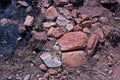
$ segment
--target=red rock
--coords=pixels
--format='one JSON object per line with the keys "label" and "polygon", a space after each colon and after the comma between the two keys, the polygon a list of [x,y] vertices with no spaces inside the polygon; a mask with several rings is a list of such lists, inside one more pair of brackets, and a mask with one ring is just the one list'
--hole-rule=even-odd
{"label": "red rock", "polygon": [[40,64],[39,67],[41,70],[46,71],[47,71],[47,68],[45,64]]}
{"label": "red rock", "polygon": [[47,19],[54,20],[58,15],[58,13],[55,7],[51,6],[44,12],[44,14]]}
{"label": "red rock", "polygon": [[53,69],[50,69],[48,70],[49,74],[53,75],[57,74],[57,71]]}
{"label": "red rock", "polygon": [[106,36],[110,35],[109,34],[112,30],[111,26],[107,25],[106,25],[102,27],[103,29],[103,31],[105,35]]}
{"label": "red rock", "polygon": [[99,21],[99,18],[95,17],[92,19],[92,23],[95,23]]}
{"label": "red rock", "polygon": [[91,24],[91,27],[95,29],[96,29],[100,27],[100,23],[98,21],[97,23]]}
{"label": "red rock", "polygon": [[98,42],[98,38],[97,34],[92,34],[88,41],[87,45],[88,51],[88,55],[93,55],[94,50]]}
{"label": "red rock", "polygon": [[69,0],[53,0],[55,4],[60,5],[64,5],[69,3]]}
{"label": "red rock", "polygon": [[117,3],[119,1],[115,0],[100,0],[101,3],[105,3],[108,4],[111,3],[109,4],[113,3]]}
{"label": "red rock", "polygon": [[63,6],[65,7],[65,8],[69,10],[73,10],[73,4],[68,4]]}
{"label": "red rock", "polygon": [[72,17],[70,13],[70,11],[65,8],[58,8],[59,12],[65,16],[65,18],[70,19],[72,19]]}
{"label": "red rock", "polygon": [[68,32],[69,31],[72,31],[74,27],[72,23],[71,24],[67,24],[66,28]]}
{"label": "red rock", "polygon": [[27,7],[28,5],[29,4],[25,1],[18,1],[16,2],[22,6]]}
{"label": "red rock", "polygon": [[45,73],[44,76],[44,78],[48,79],[49,77],[49,73]]}
{"label": "red rock", "polygon": [[94,33],[96,33],[98,35],[99,39],[100,42],[104,42],[105,41],[105,37],[103,31],[99,28],[95,30]]}
{"label": "red rock", "polygon": [[64,34],[64,30],[62,28],[58,27],[54,29],[53,36],[57,38],[59,38]]}
{"label": "red rock", "polygon": [[53,36],[57,38],[61,37],[64,33],[64,30],[63,29],[59,27],[55,28],[51,27],[48,32],[47,35],[49,36]]}
{"label": "red rock", "polygon": [[83,27],[90,27],[91,25],[91,21],[84,21],[82,24]]}
{"label": "red rock", "polygon": [[75,21],[78,25],[81,21],[81,18],[74,18]]}
{"label": "red rock", "polygon": [[32,31],[33,37],[38,40],[42,41],[46,41],[47,39],[47,35],[45,31],[41,32]]}
{"label": "red rock", "polygon": [[90,18],[86,15],[83,15],[82,13],[81,18],[81,22],[83,22],[89,19]]}
{"label": "red rock", "polygon": [[62,53],[62,62],[73,67],[76,67],[83,66],[86,60],[85,55],[86,57],[86,53],[83,51],[75,51],[71,52],[68,52]]}
{"label": "red rock", "polygon": [[74,31],[82,31],[83,28],[78,25],[77,24],[74,28]]}
{"label": "red rock", "polygon": [[32,26],[32,24],[34,17],[33,17],[29,15],[28,15],[25,20],[24,25],[27,26]]}
{"label": "red rock", "polygon": [[71,11],[72,18],[73,17],[77,17],[77,9],[76,11],[75,9]]}
{"label": "red rock", "polygon": [[55,26],[57,24],[54,22],[44,22],[43,25],[43,27],[48,28]]}
{"label": "red rock", "polygon": [[67,51],[74,50],[82,48],[86,45],[87,39],[87,37],[85,33],[81,32],[71,32],[67,33],[62,37],[58,40],[59,46],[60,44],[60,49],[63,51]]}
{"label": "red rock", "polygon": [[90,50],[94,47],[96,39],[98,38],[97,34],[92,34],[89,39],[87,44],[87,48]]}
{"label": "red rock", "polygon": [[85,27],[84,29],[83,27],[83,32],[87,33],[91,33],[92,32],[88,29],[90,28]]}

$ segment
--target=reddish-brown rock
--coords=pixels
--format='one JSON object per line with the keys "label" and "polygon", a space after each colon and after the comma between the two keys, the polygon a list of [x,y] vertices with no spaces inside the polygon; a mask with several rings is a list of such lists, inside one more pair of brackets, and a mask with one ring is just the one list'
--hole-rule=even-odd
{"label": "reddish-brown rock", "polygon": [[83,22],[89,19],[90,18],[86,15],[83,15],[82,13],[81,18],[81,22]]}
{"label": "reddish-brown rock", "polygon": [[93,55],[94,50],[98,42],[98,38],[97,34],[92,34],[89,39],[87,45],[88,51],[88,55]]}
{"label": "reddish-brown rock", "polygon": [[47,69],[46,65],[44,64],[40,64],[39,67],[41,70],[46,71]]}
{"label": "reddish-brown rock", "polygon": [[56,3],[54,4],[60,5],[64,5],[69,3],[69,0],[52,0]]}
{"label": "reddish-brown rock", "polygon": [[106,25],[102,27],[103,29],[103,33],[104,31],[105,36],[108,36],[111,31],[112,31],[112,27],[108,25]]}
{"label": "reddish-brown rock", "polygon": [[115,0],[100,0],[101,3],[105,3],[108,4],[111,3],[109,4],[113,3],[117,3],[119,1]]}
{"label": "reddish-brown rock", "polygon": [[71,11],[72,18],[73,17],[77,17],[77,9],[76,11],[75,9]]}
{"label": "reddish-brown rock", "polygon": [[43,25],[43,27],[48,28],[55,26],[57,24],[54,22],[44,22]]}
{"label": "reddish-brown rock", "polygon": [[81,26],[77,25],[74,27],[74,31],[82,31],[83,28]]}
{"label": "reddish-brown rock", "polygon": [[59,46],[60,44],[60,48],[63,52],[64,51],[74,50],[82,48],[86,45],[87,39],[87,37],[85,33],[78,31],[80,32],[71,32],[67,33],[62,37],[58,40]]}
{"label": "reddish-brown rock", "polygon": [[44,12],[44,14],[47,19],[54,20],[58,15],[58,13],[55,7],[51,6]]}
{"label": "reddish-brown rock", "polygon": [[24,25],[20,25],[18,28],[19,35],[22,37],[25,37],[27,34],[26,30]]}
{"label": "reddish-brown rock", "polygon": [[53,75],[57,73],[57,71],[53,69],[49,69],[48,71],[50,75],[51,73]]}
{"label": "reddish-brown rock", "polygon": [[98,35],[99,39],[100,42],[104,42],[105,41],[105,37],[103,31],[99,28],[97,29],[96,29],[94,33],[96,33]]}
{"label": "reddish-brown rock", "polygon": [[62,53],[62,62],[73,67],[76,67],[83,66],[86,60],[85,55],[86,57],[86,53],[83,51],[75,51],[71,52],[68,52]]}
{"label": "reddish-brown rock", "polygon": [[28,15],[25,20],[24,25],[27,26],[32,26],[32,24],[34,17],[33,17],[29,15]]}
{"label": "reddish-brown rock", "polygon": [[90,27],[91,25],[91,21],[84,21],[82,24],[83,27]]}
{"label": "reddish-brown rock", "polygon": [[74,18],[75,21],[78,25],[81,21],[81,18]]}

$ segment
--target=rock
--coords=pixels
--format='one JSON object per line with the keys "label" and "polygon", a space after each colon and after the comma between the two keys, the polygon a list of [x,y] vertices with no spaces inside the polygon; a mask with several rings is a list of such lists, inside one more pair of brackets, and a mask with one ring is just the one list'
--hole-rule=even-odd
{"label": "rock", "polygon": [[53,57],[49,52],[46,52],[41,55],[40,56],[40,57],[46,65],[48,67],[58,67],[62,65],[60,64],[62,64],[60,60],[59,61],[57,57]]}
{"label": "rock", "polygon": [[103,28],[103,33],[104,31],[105,36],[108,36],[111,31],[112,31],[112,27],[108,25],[105,25],[101,28]]}
{"label": "rock", "polygon": [[72,18],[70,11],[65,8],[58,8],[58,9],[61,15],[62,13],[65,17],[65,18],[69,19],[73,19]]}
{"label": "rock", "polygon": [[69,31],[72,31],[74,27],[73,24],[67,24],[66,28],[68,32]]}
{"label": "rock", "polygon": [[25,1],[18,1],[16,2],[22,6],[27,7],[28,5],[29,4]]}
{"label": "rock", "polygon": [[50,69],[48,70],[49,74],[53,75],[57,74],[57,71],[53,69]]}
{"label": "rock", "polygon": [[25,37],[27,34],[26,30],[24,25],[20,25],[18,28],[18,32],[21,37]]}
{"label": "rock", "polygon": [[119,1],[115,0],[100,0],[101,3],[108,4],[117,3]]}
{"label": "rock", "polygon": [[88,21],[89,19],[88,15],[83,15],[82,13],[81,18],[81,22]]}
{"label": "rock", "polygon": [[32,6],[28,6],[26,10],[26,13],[30,13],[33,9]]}
{"label": "rock", "polygon": [[107,24],[109,23],[109,21],[107,17],[100,17],[100,22]]}
{"label": "rock", "polygon": [[69,10],[73,10],[73,4],[68,4],[63,6],[65,7],[65,8]]}
{"label": "rock", "polygon": [[81,22],[81,18],[74,18],[75,22],[78,24],[82,23]]}
{"label": "rock", "polygon": [[55,26],[57,24],[54,22],[44,22],[43,25],[43,27],[48,28]]}
{"label": "rock", "polygon": [[94,31],[94,33],[96,33],[98,35],[99,39],[100,42],[104,42],[105,41],[105,37],[102,30],[99,28]]}
{"label": "rock", "polygon": [[64,30],[62,28],[58,27],[54,29],[53,36],[57,38],[59,38],[64,34]]}
{"label": "rock", "polygon": [[77,75],[80,75],[80,70],[76,70]]}
{"label": "rock", "polygon": [[48,79],[49,77],[49,73],[45,73],[44,76],[44,78]]}
{"label": "rock", "polygon": [[96,34],[92,34],[89,39],[87,45],[87,47],[89,50],[92,49],[95,44],[95,42],[98,37]]}
{"label": "rock", "polygon": [[94,50],[98,42],[98,38],[97,34],[92,34],[89,39],[87,45],[88,51],[88,55],[93,55]]}
{"label": "rock", "polygon": [[99,18],[95,17],[92,19],[92,23],[95,23],[99,21]]}
{"label": "rock", "polygon": [[84,29],[78,25],[77,24],[74,28],[74,31],[82,31]]}
{"label": "rock", "polygon": [[64,27],[69,23],[71,22],[64,17],[60,15],[57,17],[56,23],[60,26],[63,26]]}
{"label": "rock", "polygon": [[34,17],[33,17],[29,15],[28,15],[25,20],[24,25],[27,26],[32,26],[33,21],[34,19]]}
{"label": "rock", "polygon": [[49,1],[50,0],[42,0],[42,3],[43,7],[48,8],[50,6]]}
{"label": "rock", "polygon": [[51,27],[48,32],[47,35],[49,36],[53,36],[57,38],[61,37],[64,33],[64,30],[63,29],[59,27],[55,28]]}
{"label": "rock", "polygon": [[29,74],[27,74],[24,78],[23,80],[30,80],[31,75]]}
{"label": "rock", "polygon": [[56,5],[64,5],[69,3],[69,0],[53,0]]}
{"label": "rock", "polygon": [[91,25],[91,21],[84,21],[82,24],[83,27],[90,27]]}
{"label": "rock", "polygon": [[58,15],[58,13],[55,7],[51,6],[44,12],[44,14],[47,19],[54,20]]}
{"label": "rock", "polygon": [[75,9],[71,11],[71,13],[72,17],[76,18],[77,16],[77,9],[76,11]]}
{"label": "rock", "polygon": [[39,67],[41,70],[46,71],[47,71],[47,69],[46,65],[42,64],[40,64]]}
{"label": "rock", "polygon": [[83,51],[75,51],[71,52],[68,52],[62,53],[62,62],[73,67],[76,67],[83,66],[86,60],[85,55],[86,57],[86,53]]}
{"label": "rock", "polygon": [[47,35],[45,31],[42,32],[32,31],[33,37],[38,40],[42,41],[46,41],[47,39]]}
{"label": "rock", "polygon": [[91,27],[94,29],[96,29],[100,27],[100,23],[98,22],[96,23],[91,24]]}
{"label": "rock", "polygon": [[67,33],[62,37],[58,40],[58,42],[60,46],[61,51],[67,51],[79,49],[85,47],[87,41],[87,37],[85,33],[81,32],[71,32]]}
{"label": "rock", "polygon": [[87,33],[91,33],[92,32],[88,29],[90,28],[85,27],[84,29],[83,27],[83,32]]}
{"label": "rock", "polygon": [[6,18],[2,18],[0,21],[0,25],[3,26],[4,26],[10,23],[11,21],[10,20]]}

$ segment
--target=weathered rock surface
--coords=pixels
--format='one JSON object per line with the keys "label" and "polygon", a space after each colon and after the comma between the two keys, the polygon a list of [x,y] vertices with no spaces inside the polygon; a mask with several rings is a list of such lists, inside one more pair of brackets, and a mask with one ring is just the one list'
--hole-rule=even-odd
{"label": "weathered rock surface", "polygon": [[58,42],[61,47],[60,49],[63,51],[67,51],[74,50],[82,48],[86,45],[87,39],[87,37],[85,33],[81,32],[71,32],[67,33],[62,37],[58,40]]}
{"label": "weathered rock surface", "polygon": [[50,53],[46,52],[41,55],[40,56],[40,57],[46,65],[48,67],[57,67],[61,66],[62,63],[61,62],[57,57],[53,57]]}
{"label": "weathered rock surface", "polygon": [[75,51],[71,52],[68,52],[62,53],[62,62],[73,67],[76,67],[83,66],[86,60],[85,55],[86,57],[86,53],[83,51]]}

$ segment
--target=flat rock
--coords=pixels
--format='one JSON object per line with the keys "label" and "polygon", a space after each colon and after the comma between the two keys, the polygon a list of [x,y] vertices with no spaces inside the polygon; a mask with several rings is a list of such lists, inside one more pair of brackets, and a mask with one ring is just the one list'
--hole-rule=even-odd
{"label": "flat rock", "polygon": [[71,32],[67,33],[62,37],[58,40],[59,46],[60,44],[60,49],[63,51],[67,51],[79,49],[85,47],[87,41],[87,37],[85,33],[78,31],[80,32],[76,31],[78,32]]}
{"label": "flat rock", "polygon": [[29,15],[28,15],[25,20],[24,25],[27,26],[32,26],[32,24],[34,17],[33,17]]}
{"label": "flat rock", "polygon": [[86,57],[86,53],[83,51],[75,51],[71,52],[68,52],[62,53],[62,62],[73,67],[76,67],[83,66],[86,60],[85,55]]}
{"label": "flat rock", "polygon": [[55,26],[57,24],[54,22],[44,22],[43,25],[43,27],[48,28]]}
{"label": "flat rock", "polygon": [[53,0],[55,4],[60,5],[64,5],[69,3],[69,0]]}
{"label": "flat rock", "polygon": [[46,65],[48,67],[57,67],[61,66],[62,63],[61,62],[57,57],[53,57],[49,52],[46,52],[41,55],[40,56],[40,57]]}
{"label": "flat rock", "polygon": [[56,23],[60,26],[63,26],[64,27],[69,23],[71,22],[64,17],[60,15],[57,17]]}
{"label": "flat rock", "polygon": [[119,1],[115,0],[100,0],[101,3],[107,3],[105,4],[112,3],[117,3]]}
{"label": "flat rock", "polygon": [[44,14],[47,19],[54,20],[58,15],[58,13],[55,7],[51,6],[44,12]]}

